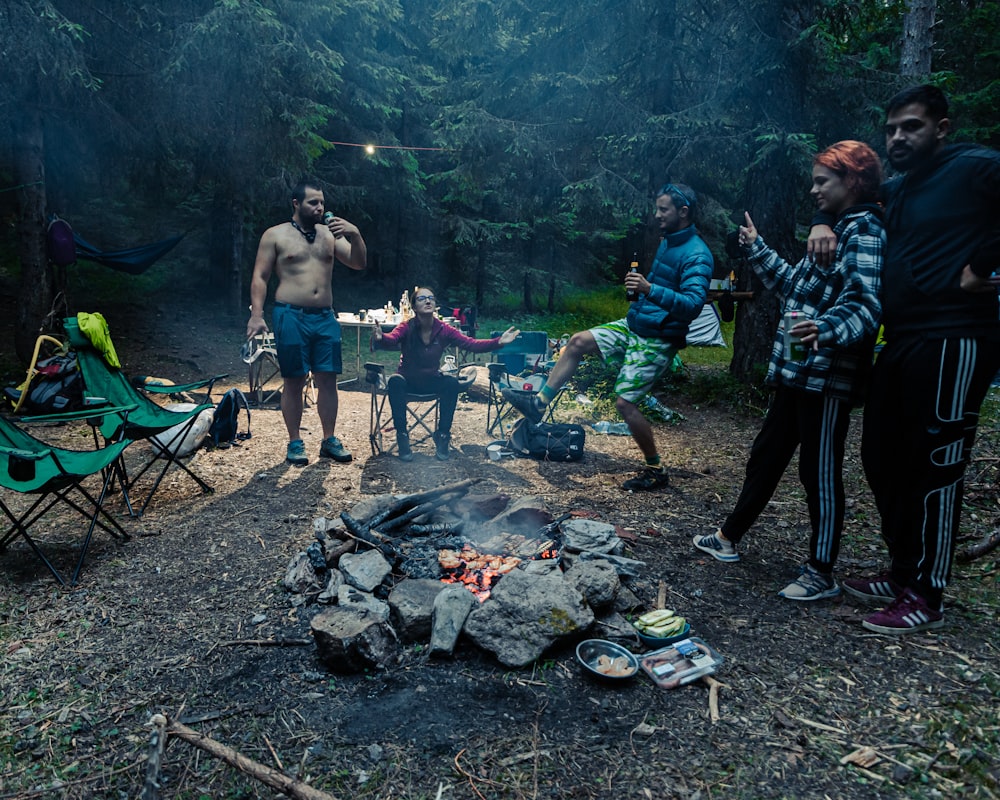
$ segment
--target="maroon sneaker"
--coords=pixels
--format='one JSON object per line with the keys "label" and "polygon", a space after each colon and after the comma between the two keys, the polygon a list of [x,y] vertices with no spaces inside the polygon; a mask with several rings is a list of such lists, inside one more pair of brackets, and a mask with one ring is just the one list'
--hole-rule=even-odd
{"label": "maroon sneaker", "polygon": [[944,625],[942,612],[929,607],[926,601],[907,587],[902,593],[885,608],[871,615],[862,622],[863,627],[872,631],[889,634],[900,634],[940,628]]}
{"label": "maroon sneaker", "polygon": [[872,603],[886,604],[892,601],[902,593],[903,587],[893,580],[887,571],[873,578],[865,579],[848,579],[842,581],[842,587],[845,592],[859,599]]}

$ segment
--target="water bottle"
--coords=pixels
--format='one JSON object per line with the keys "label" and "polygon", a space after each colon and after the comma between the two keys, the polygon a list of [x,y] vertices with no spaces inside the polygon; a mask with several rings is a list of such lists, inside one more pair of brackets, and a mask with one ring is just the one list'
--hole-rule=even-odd
{"label": "water bottle", "polygon": [[613,423],[607,420],[603,420],[596,423],[592,426],[595,432],[604,434],[615,435],[630,435],[630,431],[626,422],[617,422]]}
{"label": "water bottle", "polygon": [[646,398],[642,404],[651,418],[665,422],[669,422],[683,419],[682,415],[666,406],[657,399],[654,395],[650,394]]}

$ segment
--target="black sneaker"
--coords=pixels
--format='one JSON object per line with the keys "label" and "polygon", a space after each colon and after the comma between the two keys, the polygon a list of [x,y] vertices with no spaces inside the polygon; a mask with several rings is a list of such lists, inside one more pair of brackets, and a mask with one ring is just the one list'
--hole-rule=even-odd
{"label": "black sneaker", "polygon": [[538,402],[537,395],[523,391],[506,388],[501,393],[504,399],[516,410],[520,413],[532,424],[538,424],[543,419],[544,407]]}
{"label": "black sneaker", "polygon": [[397,442],[398,456],[401,461],[408,462],[412,461],[414,457],[410,444],[410,440],[408,434],[397,434],[396,440]]}
{"label": "black sneaker", "polygon": [[623,488],[628,491],[649,490],[667,486],[669,485],[669,477],[666,469],[659,467],[651,467],[647,466],[639,475],[631,479],[627,480],[623,483]]}
{"label": "black sneaker", "polygon": [[831,574],[821,573],[809,564],[802,565],[800,575],[777,594],[786,599],[798,601],[813,601],[835,597],[840,594],[840,588]]}
{"label": "black sneaker", "polygon": [[434,438],[436,449],[435,458],[440,461],[445,461],[449,460],[450,433],[435,433]]}

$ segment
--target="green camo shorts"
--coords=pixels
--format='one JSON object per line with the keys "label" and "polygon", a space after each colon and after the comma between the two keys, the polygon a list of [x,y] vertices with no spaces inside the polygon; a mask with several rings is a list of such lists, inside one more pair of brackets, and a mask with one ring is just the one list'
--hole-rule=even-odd
{"label": "green camo shorts", "polygon": [[614,387],[616,395],[635,404],[651,391],[657,381],[671,366],[679,348],[674,344],[661,339],[641,337],[630,330],[626,319],[619,319],[590,329],[600,350],[602,359],[611,364],[621,363]]}

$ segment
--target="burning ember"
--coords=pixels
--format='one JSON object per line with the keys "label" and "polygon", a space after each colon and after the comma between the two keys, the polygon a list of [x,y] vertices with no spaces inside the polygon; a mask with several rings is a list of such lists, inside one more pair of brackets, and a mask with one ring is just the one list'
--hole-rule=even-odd
{"label": "burning ember", "polygon": [[505,574],[516,568],[524,559],[554,559],[560,556],[552,539],[542,542],[529,540],[522,536],[507,536],[501,542],[507,546],[505,552],[498,553],[480,552],[468,543],[461,550],[443,549],[438,552],[438,563],[446,573],[441,582],[462,584],[482,602],[489,598],[493,585]]}

